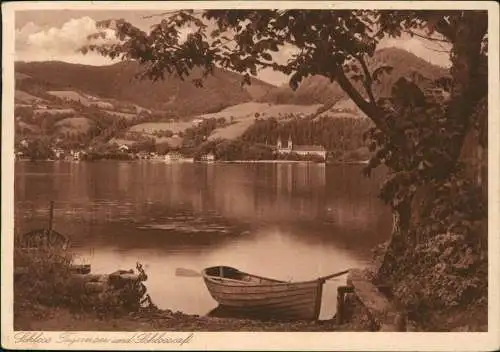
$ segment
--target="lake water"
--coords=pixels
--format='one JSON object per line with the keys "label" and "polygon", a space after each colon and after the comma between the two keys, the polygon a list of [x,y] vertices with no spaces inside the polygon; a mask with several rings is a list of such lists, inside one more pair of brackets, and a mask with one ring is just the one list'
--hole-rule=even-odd
{"label": "lake water", "polygon": [[[286,280],[308,280],[352,267],[362,266],[371,259],[371,248],[390,237],[391,219],[389,210],[377,197],[378,188],[383,177],[383,170],[366,179],[361,173],[361,166],[342,166],[292,163],[270,164],[171,164],[145,161],[52,162],[16,162],[15,177],[15,225],[19,233],[47,226],[49,202],[55,200],[54,229],[69,237],[80,262],[91,263],[93,273],[109,273],[118,269],[133,269],[137,261],[143,264],[149,277],[146,284],[153,301],[161,308],[204,316],[218,305],[210,296],[201,278],[175,277],[176,267],[200,271],[207,266],[228,265],[250,273]],[[343,278],[327,282],[324,288],[320,319],[331,318],[335,311],[336,287],[344,282]]]}

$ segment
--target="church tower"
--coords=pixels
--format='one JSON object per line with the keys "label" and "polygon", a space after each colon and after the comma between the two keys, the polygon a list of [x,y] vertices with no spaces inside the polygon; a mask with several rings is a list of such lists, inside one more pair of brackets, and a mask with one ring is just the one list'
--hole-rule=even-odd
{"label": "church tower", "polygon": [[292,151],[291,150],[293,149],[293,145],[291,135],[289,135],[288,144],[288,150]]}
{"label": "church tower", "polygon": [[277,149],[282,149],[282,143],[281,138],[282,137],[278,136],[277,143]]}

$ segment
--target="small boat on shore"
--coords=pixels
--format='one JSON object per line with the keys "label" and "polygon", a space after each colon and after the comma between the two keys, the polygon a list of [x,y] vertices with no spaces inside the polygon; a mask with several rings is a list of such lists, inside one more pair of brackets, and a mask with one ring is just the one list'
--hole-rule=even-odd
{"label": "small boat on shore", "polygon": [[62,234],[56,231],[49,228],[50,229],[39,229],[31,231],[23,235],[21,241],[23,248],[33,248],[48,247],[57,248],[65,250],[69,247],[69,239]]}
{"label": "small boat on shore", "polygon": [[21,247],[34,249],[33,248],[49,247],[65,250],[69,247],[70,242],[68,238],[62,234],[54,230],[53,229],[54,202],[50,201],[49,217],[48,222],[48,228],[43,229],[39,229],[31,231],[22,235],[21,240]]}
{"label": "small boat on shore", "polygon": [[288,282],[249,274],[227,266],[207,267],[202,273],[205,283],[212,297],[222,306],[259,316],[271,317],[288,320],[317,320],[321,309],[322,290],[324,282],[328,279],[345,274],[348,270],[309,281],[299,282]]}

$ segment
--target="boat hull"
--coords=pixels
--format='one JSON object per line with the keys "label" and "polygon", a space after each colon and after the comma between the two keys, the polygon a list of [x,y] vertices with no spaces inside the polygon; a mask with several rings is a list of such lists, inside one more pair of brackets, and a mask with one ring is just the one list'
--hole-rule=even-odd
{"label": "boat hull", "polygon": [[227,279],[204,274],[205,283],[212,297],[222,306],[248,314],[264,317],[269,317],[278,319],[303,320],[314,320],[318,319],[321,303],[322,289],[323,283],[319,280],[291,283],[274,280],[246,274],[251,277],[259,279],[248,282],[239,282],[236,280]]}

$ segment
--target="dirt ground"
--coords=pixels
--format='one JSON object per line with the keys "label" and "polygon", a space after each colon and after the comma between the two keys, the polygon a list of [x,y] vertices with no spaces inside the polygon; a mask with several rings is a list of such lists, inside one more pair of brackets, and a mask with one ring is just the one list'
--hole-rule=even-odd
{"label": "dirt ground", "polygon": [[348,323],[341,325],[337,325],[334,319],[322,321],[295,321],[291,322],[275,321],[263,321],[247,319],[223,318],[192,315],[187,315],[180,312],[172,312],[168,310],[163,310],[147,312],[131,313],[127,315],[102,317],[94,313],[79,313],[71,312],[68,308],[36,306],[30,309],[23,309],[16,312],[14,322],[14,329],[25,331],[273,331],[277,332],[296,331],[316,331],[320,332],[335,331],[369,331],[370,324],[360,311],[357,316]]}
{"label": "dirt ground", "polygon": [[[263,321],[247,319],[225,318],[191,315],[167,310],[149,311],[134,313],[118,316],[101,316],[91,312],[82,313],[72,312],[68,308],[56,307],[35,306],[28,309],[17,309],[14,316],[14,330],[19,331],[194,331],[262,331],[281,332],[294,331],[311,332],[348,331],[376,331],[376,328],[368,317],[364,308],[357,304],[351,305],[346,311],[345,323],[336,325],[335,319],[320,321],[295,321],[291,322],[275,321]],[[440,312],[436,311],[429,314],[424,324],[416,325],[412,323],[408,324],[408,331],[488,331],[488,310],[487,305],[480,305],[452,311]]]}

